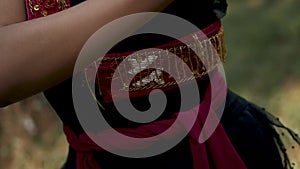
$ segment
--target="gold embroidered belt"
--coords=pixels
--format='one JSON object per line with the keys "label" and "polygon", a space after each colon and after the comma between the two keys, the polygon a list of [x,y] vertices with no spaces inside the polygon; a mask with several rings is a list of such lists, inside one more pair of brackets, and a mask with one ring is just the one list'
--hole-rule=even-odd
{"label": "gold embroidered belt", "polygon": [[[217,67],[221,62],[225,62],[226,49],[224,43],[224,31],[221,25],[220,21],[217,22],[212,24],[208,27],[185,38],[190,40],[184,43],[176,41],[151,49],[147,49],[133,52],[107,54],[104,58],[97,60],[87,68],[85,72],[88,82],[92,81],[96,83],[99,93],[107,103],[112,102],[112,89],[114,94],[116,94],[115,98],[128,98],[128,91],[130,97],[136,97],[148,95],[153,89],[161,89],[165,91],[176,88],[180,85],[188,84],[192,79],[200,80]],[[97,71],[96,81],[89,78],[89,74],[92,71]],[[184,63],[188,66],[189,70],[184,67]],[[188,75],[187,71],[191,71],[193,73]],[[175,55],[181,60],[174,59]],[[170,76],[169,72],[173,72],[173,76]],[[203,37],[203,33],[209,37]],[[175,74],[176,78],[173,77]]]}

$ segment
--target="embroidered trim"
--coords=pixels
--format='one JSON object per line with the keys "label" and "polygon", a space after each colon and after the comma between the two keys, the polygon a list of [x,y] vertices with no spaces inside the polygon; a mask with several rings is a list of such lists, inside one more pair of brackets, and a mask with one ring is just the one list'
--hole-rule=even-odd
{"label": "embroidered trim", "polygon": [[27,13],[28,19],[31,19],[45,16],[61,11],[66,9],[70,7],[70,3],[69,0],[26,0]]}
{"label": "embroidered trim", "polygon": [[[190,81],[194,79],[199,80],[203,79],[207,74],[211,72],[226,59],[226,54],[224,38],[224,31],[222,27],[220,27],[217,33],[213,34],[208,38],[201,37],[201,34],[194,33],[185,45],[179,42],[174,43],[172,42],[162,46],[156,47],[160,49],[147,49],[136,52],[110,53],[101,58],[97,59],[84,70],[85,76],[85,82],[91,91],[90,85],[96,85],[99,96],[103,97],[104,102],[112,102],[111,90],[117,91],[117,98],[123,99],[130,91],[130,97],[137,97],[146,95],[150,91],[154,89],[160,89],[166,91],[176,88],[179,85],[189,84]],[[171,53],[172,53],[184,61],[182,62],[176,62]],[[177,81],[167,73],[173,71],[177,77]],[[192,77],[185,72],[192,70],[193,74]],[[185,70],[184,63],[188,66],[190,70]],[[99,105],[103,108],[99,101],[96,99]],[[96,72],[96,79],[93,77]]]}
{"label": "embroidered trim", "polygon": [[[163,88],[177,84],[174,81],[164,80],[171,77],[163,77],[164,75],[161,68],[163,63],[168,65],[168,69],[167,72],[171,72],[171,68],[175,68],[179,80],[180,78],[179,84],[184,83],[193,79],[199,79],[206,75],[214,69],[220,64],[214,56],[214,50],[219,57],[221,62],[225,62],[226,53],[224,39],[224,31],[222,27],[218,33],[205,40],[200,40],[198,36],[194,33],[193,37],[194,41],[186,44],[189,46],[184,45],[176,46],[166,49],[163,51],[159,50],[155,50],[136,52],[132,55],[122,56],[105,57],[101,60],[101,59],[94,61],[93,68],[101,66],[100,60],[102,63],[113,63],[114,66],[111,66],[111,72],[116,72],[118,74],[114,80],[118,80],[122,83],[120,91],[135,91],[152,89]],[[185,71],[180,63],[173,63],[172,59],[169,54],[170,52],[181,58],[190,68],[194,74],[193,76],[189,77],[186,76]],[[125,66],[121,68],[115,69],[122,61],[126,61],[129,66]],[[157,58],[159,64],[153,66],[157,69],[150,69],[148,68]],[[192,50],[202,54],[198,57]],[[127,77],[133,74],[137,75],[133,78]],[[205,67],[202,61],[208,64]]]}

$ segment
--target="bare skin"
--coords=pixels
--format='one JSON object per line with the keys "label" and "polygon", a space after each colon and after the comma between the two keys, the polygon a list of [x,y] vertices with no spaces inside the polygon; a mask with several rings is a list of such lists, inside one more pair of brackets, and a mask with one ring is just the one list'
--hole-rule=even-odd
{"label": "bare skin", "polygon": [[25,8],[24,0],[0,0],[0,80],[0,107],[5,106],[37,93],[57,84],[62,81],[72,76],[74,64],[81,48],[88,38],[97,30],[109,22],[122,16],[138,12],[153,11],[160,11],[172,0],[89,0],[67,10],[42,18],[26,21]]}

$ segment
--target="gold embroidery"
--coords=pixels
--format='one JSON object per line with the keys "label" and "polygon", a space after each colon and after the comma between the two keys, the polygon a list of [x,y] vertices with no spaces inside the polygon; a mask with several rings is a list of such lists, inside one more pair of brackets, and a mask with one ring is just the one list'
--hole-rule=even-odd
{"label": "gold embroidery", "polygon": [[65,0],[28,0],[28,4],[30,9],[31,14],[33,17],[35,13],[39,13],[42,16],[47,16],[51,10],[55,10],[56,7],[59,11],[61,11],[68,8],[69,6],[66,2]]}
{"label": "gold embroidery", "polygon": [[[180,85],[177,83],[185,83],[193,79],[199,79],[206,75],[218,66],[220,63],[225,61],[225,55],[226,53],[223,35],[223,29],[219,29],[221,30],[215,35],[206,40],[200,40],[196,34],[193,35],[194,41],[189,43],[186,45],[182,45],[163,50],[146,50],[142,52],[136,52],[128,56],[118,57],[104,57],[101,61],[109,62],[113,61],[116,66],[123,61],[125,65],[118,68],[115,80],[119,80],[121,84],[120,89],[115,89],[122,91],[137,91],[141,90],[162,88],[175,85]],[[186,76],[186,73],[182,65],[173,60],[169,53],[171,52],[179,57],[184,61],[183,64],[188,64],[193,73],[193,76]],[[178,82],[170,81],[171,76],[163,76],[165,71],[162,66],[164,64],[170,73],[172,67],[174,67],[179,80]],[[126,70],[126,65],[130,66],[130,70]],[[220,60],[218,62],[215,56],[218,56]],[[170,79],[167,82],[166,79]]]}

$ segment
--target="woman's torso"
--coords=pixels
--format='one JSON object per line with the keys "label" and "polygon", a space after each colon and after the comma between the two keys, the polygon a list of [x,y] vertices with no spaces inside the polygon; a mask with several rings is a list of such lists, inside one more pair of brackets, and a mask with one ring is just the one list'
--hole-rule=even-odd
{"label": "woman's torso", "polygon": [[[96,157],[100,164],[104,169],[113,168],[117,168],[122,163],[123,168],[129,168],[133,169],[144,168],[162,168],[166,169],[168,168],[172,169],[193,168],[192,163],[192,159],[188,141],[186,137],[184,140],[175,147],[169,151],[160,155],[154,157],[143,159],[130,159],[117,156],[107,152],[100,152]],[[205,0],[203,1],[189,0],[187,1],[175,1],[164,10],[162,12],[173,14],[189,21],[196,25],[201,29],[218,20],[225,15],[227,6],[226,1],[219,1]],[[71,79],[66,81],[44,92],[44,94],[59,116],[65,125],[70,126],[79,136],[83,131],[77,119],[72,100],[72,86]],[[159,45],[169,42],[171,39],[164,36],[154,35],[141,35],[128,38],[115,46],[113,48],[110,52],[117,53],[127,51],[132,51]],[[106,104],[107,119],[113,127],[135,127],[139,125],[126,120],[120,116],[111,104]],[[178,111],[178,106],[173,105],[180,105],[178,102],[179,99],[178,90],[173,90],[168,92],[167,96],[169,102],[165,111],[165,115],[160,118],[169,118],[174,112]],[[133,103],[138,107],[143,108],[145,104],[148,104],[147,97],[134,98]],[[75,161],[74,150],[71,150],[67,164],[67,166],[71,167],[75,165]],[[207,79],[199,83],[202,87],[203,92],[208,82]],[[81,0],[71,0],[71,7],[81,2]]]}

